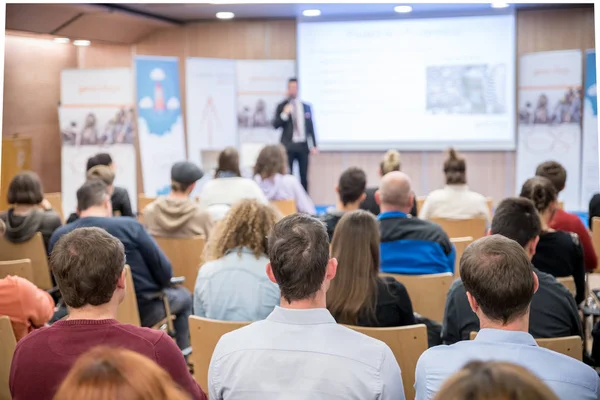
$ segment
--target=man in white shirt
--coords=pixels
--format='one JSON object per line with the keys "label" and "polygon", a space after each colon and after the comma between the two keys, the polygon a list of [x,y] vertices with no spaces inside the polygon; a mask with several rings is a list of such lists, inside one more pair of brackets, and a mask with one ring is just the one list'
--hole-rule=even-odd
{"label": "man in white shirt", "polygon": [[278,284],[281,292],[281,304],[266,319],[224,335],[215,348],[209,370],[208,383],[211,400],[248,399],[310,399],[401,400],[405,399],[400,369],[390,348],[382,342],[364,335],[338,324],[326,308],[326,293],[337,269],[337,259],[329,259],[329,243],[325,226],[315,218],[302,214],[294,214],[283,219],[275,225],[269,238],[268,254],[270,259],[266,272],[270,279]]}

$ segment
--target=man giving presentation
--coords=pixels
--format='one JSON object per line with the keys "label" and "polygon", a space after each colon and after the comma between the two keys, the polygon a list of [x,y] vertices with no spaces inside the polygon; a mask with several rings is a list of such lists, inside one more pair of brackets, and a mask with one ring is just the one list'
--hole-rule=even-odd
{"label": "man giving presentation", "polygon": [[310,105],[302,102],[298,97],[298,83],[296,78],[291,78],[288,82],[288,97],[277,106],[276,113],[274,120],[274,127],[277,129],[282,128],[281,143],[286,149],[289,163],[289,173],[292,173],[293,169],[294,160],[298,161],[300,179],[303,187],[308,192],[307,174],[308,168],[309,152],[316,153],[317,148],[312,117],[312,113]]}

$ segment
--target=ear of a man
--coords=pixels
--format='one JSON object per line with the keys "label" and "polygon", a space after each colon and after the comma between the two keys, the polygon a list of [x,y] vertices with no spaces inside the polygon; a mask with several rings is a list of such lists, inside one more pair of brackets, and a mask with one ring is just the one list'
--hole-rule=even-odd
{"label": "ear of a man", "polygon": [[375,200],[378,205],[381,205],[381,197],[380,192],[378,189],[375,193]]}
{"label": "ear of a man", "polygon": [[277,282],[274,276],[270,262],[266,264],[266,272],[268,277],[273,283],[277,283]]}

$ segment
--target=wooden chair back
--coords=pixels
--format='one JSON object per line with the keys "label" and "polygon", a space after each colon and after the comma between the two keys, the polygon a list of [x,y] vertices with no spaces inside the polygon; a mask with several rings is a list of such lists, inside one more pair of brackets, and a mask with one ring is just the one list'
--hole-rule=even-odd
{"label": "wooden chair back", "polygon": [[0,316],[0,400],[10,400],[12,399],[9,387],[9,379],[12,360],[16,345],[16,341],[10,319],[6,316]]}
{"label": "wooden chair back", "polygon": [[600,260],[600,217],[593,217],[592,220],[592,225],[590,228],[592,229],[591,233],[593,246],[597,256]]}
{"label": "wooden chair back", "polygon": [[382,273],[381,276],[390,276],[394,278],[405,286],[411,300],[414,311],[425,317],[441,323],[443,320],[446,297],[450,287],[455,278],[450,272],[446,273],[423,275],[410,275],[388,274]]}
{"label": "wooden chair back", "polygon": [[[583,354],[583,343],[580,336],[574,335],[576,336],[571,336],[555,338],[541,338],[535,339],[538,346],[566,355],[582,362]],[[470,332],[470,340],[474,340],[476,337],[478,332]]]}
{"label": "wooden chair back", "polygon": [[[420,213],[420,211],[425,201],[426,197],[427,196],[420,196],[416,198],[417,209],[417,213]],[[486,197],[486,202],[489,209],[490,215],[490,216],[493,215],[493,199],[489,197]]]}
{"label": "wooden chair back", "polygon": [[137,210],[140,215],[142,214],[145,207],[149,204],[156,200],[156,197],[148,197],[142,194],[138,194],[138,206]]}
{"label": "wooden chair back", "polygon": [[459,219],[432,218],[431,221],[440,225],[450,238],[468,237],[469,236],[476,240],[486,235],[486,227],[487,223],[485,218]]}
{"label": "wooden chair back", "polygon": [[126,294],[124,300],[119,306],[117,312],[117,319],[120,323],[129,324],[140,327],[141,323],[139,312],[135,290],[131,270],[128,264],[125,266],[126,274]]}
{"label": "wooden chair back", "polygon": [[0,261],[0,279],[2,279],[9,275],[16,276],[23,278],[33,283],[33,276],[31,264],[31,259],[20,259],[22,260],[4,261]]}
{"label": "wooden chair back", "polygon": [[241,322],[221,321],[208,319],[196,316],[189,316],[189,323],[191,346],[193,350],[190,356],[194,369],[194,377],[205,393],[208,393],[208,372],[211,358],[215,348],[220,338],[225,334],[250,324],[252,322]]}
{"label": "wooden chair back", "polygon": [[569,291],[575,298],[576,294],[576,288],[575,284],[574,279],[571,275],[567,277],[558,277],[556,278],[558,282],[562,283]]}
{"label": "wooden chair back", "polygon": [[564,201],[560,201],[559,200],[558,205],[559,208],[564,210]]}
{"label": "wooden chair back", "polygon": [[493,216],[493,199],[490,197],[486,197],[486,202],[489,209],[490,216]]}
{"label": "wooden chair back", "polygon": [[0,261],[8,261],[28,259],[31,260],[32,276],[31,282],[44,291],[53,288],[50,269],[49,268],[47,255],[41,233],[37,232],[28,242],[18,243],[13,243],[7,240],[3,237],[0,237]]}
{"label": "wooden chair back", "polygon": [[469,237],[450,238],[451,243],[455,246],[456,258],[455,262],[454,277],[459,279],[460,275],[460,259],[466,248],[473,242],[473,238],[469,236]]}
{"label": "wooden chair back", "polygon": [[203,253],[205,244],[205,240],[204,236],[195,236],[188,238],[177,238],[155,237],[154,238],[159,246],[171,263],[174,276],[182,276],[186,278],[183,286],[187,288],[193,293],[198,272],[203,262]]}
{"label": "wooden chair back", "polygon": [[60,217],[63,224],[65,220],[64,216],[62,198],[62,193],[58,192],[53,192],[55,193],[46,193],[44,194],[44,198],[49,202],[54,210],[58,213]]}
{"label": "wooden chair back", "polygon": [[388,345],[392,351],[400,367],[406,399],[415,399],[415,393],[414,385],[415,379],[415,373],[417,362],[422,354],[428,347],[428,338],[426,325],[422,324],[408,326],[384,328],[372,328],[352,326],[347,327],[371,337],[382,341]]}
{"label": "wooden chair back", "polygon": [[288,200],[275,200],[271,201],[271,204],[277,208],[282,214],[283,216],[287,216],[293,214],[297,212],[297,207],[295,201],[296,200],[290,199]]}
{"label": "wooden chair back", "polygon": [[420,212],[425,201],[426,197],[427,196],[420,196],[418,197],[417,197],[416,201],[417,215],[421,213]]}

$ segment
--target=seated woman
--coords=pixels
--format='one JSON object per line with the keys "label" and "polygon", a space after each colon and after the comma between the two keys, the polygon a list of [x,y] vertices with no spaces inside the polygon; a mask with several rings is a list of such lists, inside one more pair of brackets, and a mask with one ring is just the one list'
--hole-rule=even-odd
{"label": "seated woman", "polygon": [[261,188],[269,201],[278,200],[295,200],[297,211],[313,215],[317,213],[314,204],[296,177],[292,175],[287,174],[288,163],[286,151],[281,145],[270,145],[263,148],[259,154],[254,168],[255,180]]}
{"label": "seated woman", "polygon": [[278,212],[273,206],[250,199],[244,199],[234,205],[224,218],[216,227],[207,244],[206,251],[207,262],[199,271],[194,291],[194,314],[206,318],[229,321],[254,321],[266,318],[279,303],[280,295],[278,286],[270,281],[266,273],[266,266],[269,261],[267,257],[267,236],[274,225],[281,218]]}
{"label": "seated woman", "polygon": [[9,183],[7,201],[11,206],[8,211],[0,214],[0,218],[5,222],[6,230],[4,235],[7,240],[14,243],[22,243],[27,241],[33,237],[37,232],[41,232],[45,247],[48,248],[48,243],[54,231],[62,225],[61,219],[58,213],[52,209],[51,204],[44,198],[42,185],[37,174],[31,171],[27,171],[17,174]]}
{"label": "seated woman", "polygon": [[228,147],[219,154],[218,161],[218,166],[213,179],[205,183],[200,194],[199,206],[211,214],[213,221],[218,221],[222,219],[234,203],[246,198],[255,199],[263,203],[269,203],[263,192],[256,182],[251,179],[241,177],[239,165],[239,155],[236,149],[232,147]]}
{"label": "seated woman", "polygon": [[535,267],[542,271],[557,277],[573,276],[575,282],[576,290],[576,301],[578,305],[585,299],[585,276],[583,250],[577,234],[563,231],[556,231],[548,226],[558,206],[557,192],[553,184],[549,179],[539,176],[527,180],[522,187],[520,196],[532,201],[540,216],[542,229],[532,262]]}
{"label": "seated woman", "polygon": [[454,149],[450,148],[448,152],[448,157],[444,163],[444,171],[446,179],[446,186],[442,189],[435,190],[427,196],[419,214],[419,218],[426,219],[437,218],[460,219],[468,219],[481,217],[486,218],[488,224],[491,220],[490,211],[485,197],[478,193],[471,191],[466,183],[466,163],[464,158],[458,156]]}
{"label": "seated woman", "polygon": [[338,260],[337,272],[327,293],[327,307],[338,323],[370,327],[388,327],[416,324],[410,299],[405,287],[392,277],[379,278],[380,244],[380,236],[378,224],[374,216],[369,212],[362,210],[346,213],[340,220],[335,230],[332,243],[331,257]]}

